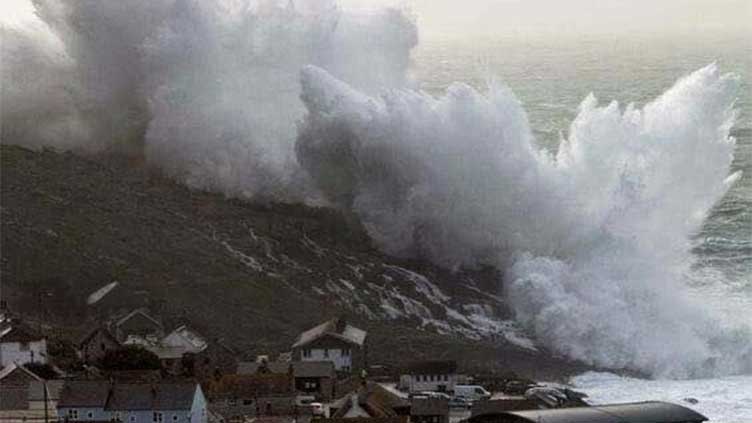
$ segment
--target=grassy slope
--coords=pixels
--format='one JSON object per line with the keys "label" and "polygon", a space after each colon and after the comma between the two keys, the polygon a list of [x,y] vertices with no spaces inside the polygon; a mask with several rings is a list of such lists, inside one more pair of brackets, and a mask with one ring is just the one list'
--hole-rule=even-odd
{"label": "grassy slope", "polygon": [[[344,313],[370,331],[373,361],[395,363],[419,357],[454,358],[466,365],[510,369],[531,377],[556,377],[582,370],[583,366],[517,348],[508,344],[469,341],[419,328],[418,322],[408,319],[393,321],[365,319],[346,299],[314,294],[328,281],[345,279],[364,284],[381,279],[382,263],[397,264],[423,273],[453,298],[477,295],[453,281],[470,278],[487,291],[496,292],[498,278],[494,270],[453,273],[422,263],[406,262],[387,257],[374,249],[358,224],[331,210],[287,205],[258,205],[191,190],[162,177],[142,165],[117,157],[83,158],[69,153],[33,152],[19,147],[1,146],[2,295],[14,309],[36,316],[41,312],[45,319],[79,334],[96,319],[140,305],[159,310],[168,325],[186,321],[205,333],[217,334],[246,355],[283,351],[300,331],[325,318]],[[97,306],[85,306],[86,295],[114,279],[122,284]],[[236,250],[257,259],[264,268],[259,272],[232,253]],[[350,265],[364,266],[362,281],[357,281]],[[38,292],[47,293],[39,308]],[[367,297],[362,302],[378,309]],[[316,243],[313,248],[304,238]]]}

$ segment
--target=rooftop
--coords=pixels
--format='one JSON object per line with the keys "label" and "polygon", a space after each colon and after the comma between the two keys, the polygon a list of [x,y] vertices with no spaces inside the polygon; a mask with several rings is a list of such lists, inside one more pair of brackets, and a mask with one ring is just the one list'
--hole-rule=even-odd
{"label": "rooftop", "polygon": [[300,347],[324,336],[332,336],[355,345],[362,346],[368,333],[347,323],[342,319],[332,319],[302,333],[292,348]]}
{"label": "rooftop", "polygon": [[407,372],[412,375],[438,375],[453,374],[457,373],[457,365],[456,361],[445,360],[441,361],[436,360],[434,361],[418,361],[410,363],[407,368]]}
{"label": "rooftop", "polygon": [[191,382],[132,383],[112,383],[104,380],[94,381],[81,381],[66,381],[60,393],[59,407],[84,407],[101,408],[111,410],[186,410],[191,408],[197,387],[197,383]]}
{"label": "rooftop", "polygon": [[584,423],[613,423],[620,422],[631,423],[700,423],[708,420],[706,417],[688,408],[674,404],[654,401],[655,402],[645,402],[594,406],[539,410],[508,411],[502,413],[481,415],[472,417],[470,421],[481,421],[477,417],[493,416],[506,421],[524,422],[569,423],[573,422]]}

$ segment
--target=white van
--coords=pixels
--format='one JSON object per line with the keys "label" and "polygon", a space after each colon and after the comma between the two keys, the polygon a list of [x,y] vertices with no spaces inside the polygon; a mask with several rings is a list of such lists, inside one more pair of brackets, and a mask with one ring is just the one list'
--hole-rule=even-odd
{"label": "white van", "polygon": [[454,396],[463,398],[468,399],[473,401],[490,399],[491,395],[486,389],[479,385],[455,385],[454,390]]}

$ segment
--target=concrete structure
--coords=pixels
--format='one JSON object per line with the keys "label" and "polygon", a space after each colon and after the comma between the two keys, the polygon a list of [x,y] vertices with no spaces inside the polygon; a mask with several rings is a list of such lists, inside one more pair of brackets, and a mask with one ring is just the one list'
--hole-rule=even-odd
{"label": "concrete structure", "polygon": [[464,376],[457,373],[457,363],[453,361],[420,361],[411,363],[400,377],[400,389],[412,392],[430,391],[447,392],[453,392],[455,385],[464,383],[468,379]]}
{"label": "concrete structure", "polygon": [[344,319],[338,318],[326,322],[302,333],[292,347],[292,361],[331,361],[338,372],[349,373],[366,368],[366,343],[367,332],[350,325]]}
{"label": "concrete structure", "polygon": [[207,404],[200,386],[193,382],[166,382],[147,384],[112,383],[108,381],[90,381],[66,381],[60,394],[58,405],[58,416],[61,421],[75,422],[98,421],[121,421],[125,423],[207,423]]}
{"label": "concrete structure", "polygon": [[552,409],[497,412],[475,415],[468,419],[467,423],[537,423],[541,422],[552,423],[616,423],[629,422],[652,423],[699,423],[709,420],[704,416],[685,407],[665,402],[650,401],[635,403],[601,405],[586,407],[577,407]]}

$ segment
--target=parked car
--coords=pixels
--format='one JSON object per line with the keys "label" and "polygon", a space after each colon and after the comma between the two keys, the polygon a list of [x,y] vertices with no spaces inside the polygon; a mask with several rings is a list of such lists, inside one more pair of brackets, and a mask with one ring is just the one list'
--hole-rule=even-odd
{"label": "parked car", "polygon": [[448,404],[450,408],[457,409],[468,409],[472,408],[473,402],[465,397],[455,396],[450,399]]}
{"label": "parked car", "polygon": [[315,401],[315,397],[314,396],[304,395],[300,395],[295,398],[295,405],[299,407],[306,407],[308,406]]}
{"label": "parked car", "polygon": [[486,390],[486,389],[479,385],[455,385],[454,390],[454,395],[457,397],[463,397],[469,399],[473,401],[491,399],[491,393]]}
{"label": "parked car", "polygon": [[411,393],[409,396],[410,399],[417,398],[437,398],[449,400],[451,399],[451,396],[447,394],[442,392],[428,391],[420,391],[422,392]]}

